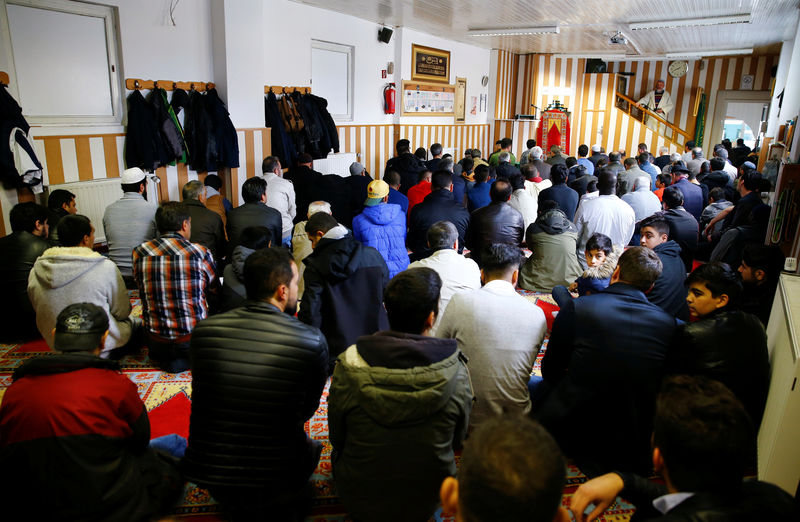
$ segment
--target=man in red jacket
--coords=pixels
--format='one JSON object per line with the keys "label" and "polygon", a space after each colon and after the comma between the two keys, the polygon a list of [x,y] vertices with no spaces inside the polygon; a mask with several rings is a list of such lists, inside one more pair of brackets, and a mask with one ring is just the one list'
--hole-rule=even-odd
{"label": "man in red jacket", "polygon": [[146,409],[138,394],[136,385],[120,373],[118,362],[98,357],[108,333],[108,316],[102,308],[88,302],[68,305],[57,317],[54,342],[58,355],[31,359],[17,369],[0,408],[0,488],[8,502],[4,506],[3,519],[17,520],[147,521],[170,508],[183,484],[175,462],[170,458],[150,448],[150,428]]}

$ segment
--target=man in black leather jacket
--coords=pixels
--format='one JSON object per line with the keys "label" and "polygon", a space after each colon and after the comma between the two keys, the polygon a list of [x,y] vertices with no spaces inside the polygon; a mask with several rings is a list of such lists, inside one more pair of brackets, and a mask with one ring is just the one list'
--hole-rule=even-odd
{"label": "man in black leather jacket", "polygon": [[[653,462],[667,484],[663,485],[630,473],[610,473],[591,480],[580,486],[570,500],[570,509],[578,522],[591,522],[613,503],[618,494],[638,507],[632,520],[687,521],[700,522],[768,520],[798,520],[798,508],[791,496],[774,485],[754,480],[743,481],[748,448],[754,445],[755,433],[752,424],[740,402],[723,384],[703,377],[676,376],[665,380],[657,401],[653,435]],[[589,513],[584,513],[591,502],[596,507]]]}
{"label": "man in black leather jacket", "polygon": [[491,203],[487,206],[474,211],[471,215],[469,228],[467,232],[466,245],[471,251],[471,257],[481,266],[480,252],[483,247],[496,243],[500,243],[521,246],[525,231],[523,216],[507,203],[512,192],[511,186],[507,181],[497,180],[492,185],[490,191]]}
{"label": "man in black leather jacket", "polygon": [[36,259],[47,249],[52,246],[47,239],[49,230],[48,220],[49,214],[46,208],[33,202],[15,204],[10,213],[10,223],[13,233],[0,239],[0,280],[6,285],[6,295],[0,301],[0,338],[4,341],[14,341],[30,338],[38,335],[35,320],[35,312],[30,302],[27,291],[28,277]]}
{"label": "man in black leather jacket", "polygon": [[688,292],[687,301],[691,318],[701,318],[696,322],[686,324],[679,328],[667,356],[667,372],[706,376],[724,383],[743,404],[752,419],[754,425],[757,430],[762,418],[769,388],[770,367],[766,333],[757,316],[737,310],[734,306],[742,291],[742,286],[737,273],[726,264],[715,262],[705,264],[697,268],[687,279]]}
{"label": "man in black leather jacket", "polygon": [[189,444],[183,461],[187,478],[209,489],[214,497],[231,512],[234,520],[258,520],[268,513],[276,520],[295,520],[300,509],[298,499],[319,458],[321,445],[309,439],[303,425],[316,412],[327,376],[328,348],[325,337],[317,328],[303,324],[293,316],[297,308],[298,270],[289,252],[281,248],[259,249],[248,257],[244,266],[244,279],[248,300],[243,306],[200,322],[194,329],[191,341],[193,389]]}

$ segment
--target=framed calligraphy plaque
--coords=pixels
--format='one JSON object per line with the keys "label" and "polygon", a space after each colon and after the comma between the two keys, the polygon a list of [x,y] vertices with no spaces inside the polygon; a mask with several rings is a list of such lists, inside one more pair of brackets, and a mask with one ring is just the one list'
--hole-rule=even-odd
{"label": "framed calligraphy plaque", "polygon": [[429,81],[440,82],[449,84],[450,72],[450,51],[446,51],[412,44],[412,72],[411,77],[412,81]]}

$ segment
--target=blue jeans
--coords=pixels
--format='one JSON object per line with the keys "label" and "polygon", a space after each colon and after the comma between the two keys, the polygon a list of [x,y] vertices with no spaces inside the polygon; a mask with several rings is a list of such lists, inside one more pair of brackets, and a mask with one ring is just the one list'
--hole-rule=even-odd
{"label": "blue jeans", "polygon": [[186,439],[176,434],[171,434],[155,438],[150,441],[150,447],[163,451],[176,458],[183,458],[188,443]]}

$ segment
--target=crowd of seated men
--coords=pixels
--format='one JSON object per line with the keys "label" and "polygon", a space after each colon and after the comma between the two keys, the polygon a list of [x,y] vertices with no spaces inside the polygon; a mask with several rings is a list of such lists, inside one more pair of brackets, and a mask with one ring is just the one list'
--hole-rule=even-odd
{"label": "crowd of seated men", "polygon": [[[183,202],[147,203],[147,174],[135,167],[122,173],[123,198],[108,207],[103,220],[109,256],[94,252],[94,227],[71,194],[51,194],[51,210],[33,203],[17,204],[11,211],[12,234],[1,239],[0,274],[12,290],[3,302],[4,337],[17,341],[39,333],[57,354],[28,360],[16,370],[0,407],[0,456],[2,484],[19,516],[77,520],[149,520],[168,511],[183,479],[207,488],[233,520],[302,520],[309,507],[308,481],[323,448],[304,431],[304,423],[314,415],[329,380],[328,417],[335,491],[354,520],[428,520],[439,506],[459,520],[569,520],[561,501],[567,456],[591,479],[577,491],[569,508],[577,520],[594,520],[621,492],[645,516],[670,520],[790,519],[799,516],[791,497],[770,484],[742,479],[754,461],[755,438],[768,396],[770,369],[765,328],[784,258],[778,249],[762,245],[761,175],[744,161],[734,179],[726,171],[724,147],[716,148],[710,171],[699,150],[688,147],[694,163],[677,156],[660,168],[642,145],[634,159],[582,144],[575,159],[552,147],[548,156],[530,139],[518,165],[505,138],[486,161],[473,148],[457,163],[437,144],[412,154],[409,140],[400,140],[381,181],[354,162],[347,177],[316,172],[303,154],[285,175],[277,157],[264,159],[263,174],[244,181],[239,208],[229,204],[216,174],[183,186]],[[175,435],[151,440],[146,410],[116,360],[143,347],[160,370],[173,373],[192,370],[192,406],[189,441]],[[547,334],[548,317],[516,289],[551,293],[559,305],[538,377],[531,372]],[[126,288],[139,290],[142,319],[132,317]],[[666,488],[648,480],[654,470],[665,478]],[[459,471],[454,456],[464,448]]]}

